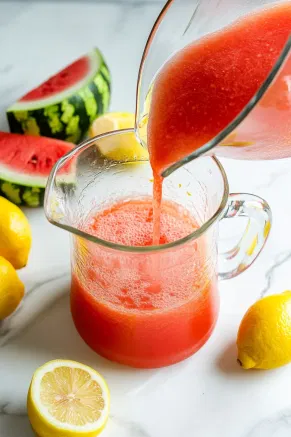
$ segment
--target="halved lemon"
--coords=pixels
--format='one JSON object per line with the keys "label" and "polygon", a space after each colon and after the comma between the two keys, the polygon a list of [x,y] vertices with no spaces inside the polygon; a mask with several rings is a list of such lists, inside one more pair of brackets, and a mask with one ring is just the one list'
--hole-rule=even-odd
{"label": "halved lemon", "polygon": [[[125,161],[148,160],[148,152],[137,140],[134,133],[125,134],[108,137],[98,141],[96,144],[103,156],[110,159],[118,161]],[[97,118],[93,123],[90,129],[90,137],[96,136],[104,133],[111,132],[115,130],[125,129],[134,127],[135,117],[133,113],[126,113],[116,112],[114,113],[107,113]]]}
{"label": "halved lemon", "polygon": [[93,369],[77,362],[66,360],[54,360],[45,364],[34,373],[29,390],[27,402],[28,416],[34,431],[38,437],[94,437],[102,431],[106,424],[108,418],[110,399],[108,386],[100,374]]}

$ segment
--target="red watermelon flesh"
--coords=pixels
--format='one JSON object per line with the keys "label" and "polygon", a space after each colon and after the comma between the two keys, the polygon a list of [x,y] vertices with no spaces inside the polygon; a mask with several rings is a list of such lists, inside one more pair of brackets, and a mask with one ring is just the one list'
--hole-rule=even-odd
{"label": "red watermelon flesh", "polygon": [[39,86],[29,92],[19,100],[22,101],[31,101],[40,100],[44,98],[50,97],[63,91],[68,89],[76,84],[85,77],[89,73],[90,69],[90,64],[88,56],[84,56],[62,70],[50,78]]}
{"label": "red watermelon flesh", "polygon": [[[18,172],[23,175],[48,177],[53,166],[62,156],[73,148],[74,144],[54,139],[44,137],[25,135],[6,133],[8,132],[0,132],[0,165],[11,169],[15,172]],[[67,173],[68,168],[64,169]]]}

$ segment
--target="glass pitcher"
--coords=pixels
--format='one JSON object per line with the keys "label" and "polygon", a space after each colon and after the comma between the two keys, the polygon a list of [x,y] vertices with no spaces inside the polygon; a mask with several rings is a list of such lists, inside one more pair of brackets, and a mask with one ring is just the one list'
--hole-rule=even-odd
{"label": "glass pitcher", "polygon": [[[291,36],[289,36],[281,53],[268,75],[258,88],[256,93],[248,103],[234,119],[222,130],[210,140],[192,153],[164,168],[162,175],[166,177],[173,171],[188,162],[204,154],[222,156],[239,159],[274,159],[291,157],[291,148],[290,144],[291,132],[290,122],[291,116]],[[172,61],[173,55],[191,43],[198,41],[207,35],[219,31],[244,16],[266,7],[281,4],[291,4],[285,0],[169,0],[158,17],[148,39],[142,58],[139,73],[137,89],[136,114],[136,134],[143,146],[147,148],[147,127],[155,83],[161,69],[168,61]],[[173,101],[179,97],[173,94]],[[173,83],[175,78],[170,78]]]}
{"label": "glass pitcher", "polygon": [[[76,328],[86,343],[98,353],[109,359],[135,367],[152,368],[173,364],[191,355],[205,343],[215,326],[219,309],[218,278],[227,279],[238,275],[250,266],[263,248],[271,228],[271,212],[267,203],[262,199],[249,194],[230,194],[226,175],[217,158],[205,157],[184,166],[164,180],[162,211],[174,211],[172,219],[176,218],[175,211],[187,221],[190,216],[195,219],[195,228],[183,237],[158,246],[144,245],[126,245],[127,234],[141,225],[139,220],[136,224],[130,216],[121,221],[109,215],[117,205],[134,208],[138,203],[141,213],[147,208],[151,208],[153,183],[151,166],[148,161],[119,162],[108,159],[100,154],[98,146],[104,151],[114,149],[115,145],[128,140],[135,132],[129,129],[99,136],[84,142],[66,155],[56,164],[49,178],[45,196],[45,213],[51,223],[71,233],[71,266],[72,270],[71,311]],[[224,254],[218,251],[218,227],[220,220],[229,220],[236,217],[246,217],[247,225],[241,237]],[[93,225],[102,215],[103,225],[108,227],[106,215],[111,219],[107,240],[98,233]],[[149,214],[142,226],[152,226],[152,218]]]}

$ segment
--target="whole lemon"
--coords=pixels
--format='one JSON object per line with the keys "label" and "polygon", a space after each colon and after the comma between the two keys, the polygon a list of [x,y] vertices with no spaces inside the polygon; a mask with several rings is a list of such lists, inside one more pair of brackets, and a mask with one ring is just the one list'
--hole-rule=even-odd
{"label": "whole lemon", "polygon": [[18,306],[22,299],[24,294],[24,286],[18,277],[16,271],[9,261],[4,258],[0,256],[0,321],[12,314]]}
{"label": "whole lemon", "polygon": [[17,270],[25,266],[27,262],[31,246],[32,239],[30,226],[26,217],[20,208],[4,198],[0,196],[0,255],[7,259]]}
{"label": "whole lemon", "polygon": [[285,365],[291,361],[291,291],[285,291],[284,293],[263,298],[251,306],[243,318],[239,328],[237,339],[238,361],[244,369],[256,368],[257,369],[271,369]]}

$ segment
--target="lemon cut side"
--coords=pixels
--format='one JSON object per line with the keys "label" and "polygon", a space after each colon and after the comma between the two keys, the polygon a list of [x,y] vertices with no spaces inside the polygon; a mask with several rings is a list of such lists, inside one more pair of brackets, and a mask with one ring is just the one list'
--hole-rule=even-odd
{"label": "lemon cut side", "polygon": [[93,369],[77,362],[65,360],[56,360],[47,363],[36,371],[32,379],[28,395],[27,405],[29,418],[33,429],[38,437],[93,437],[99,434],[103,429],[107,421],[109,412],[109,391],[106,383],[100,374]]}

